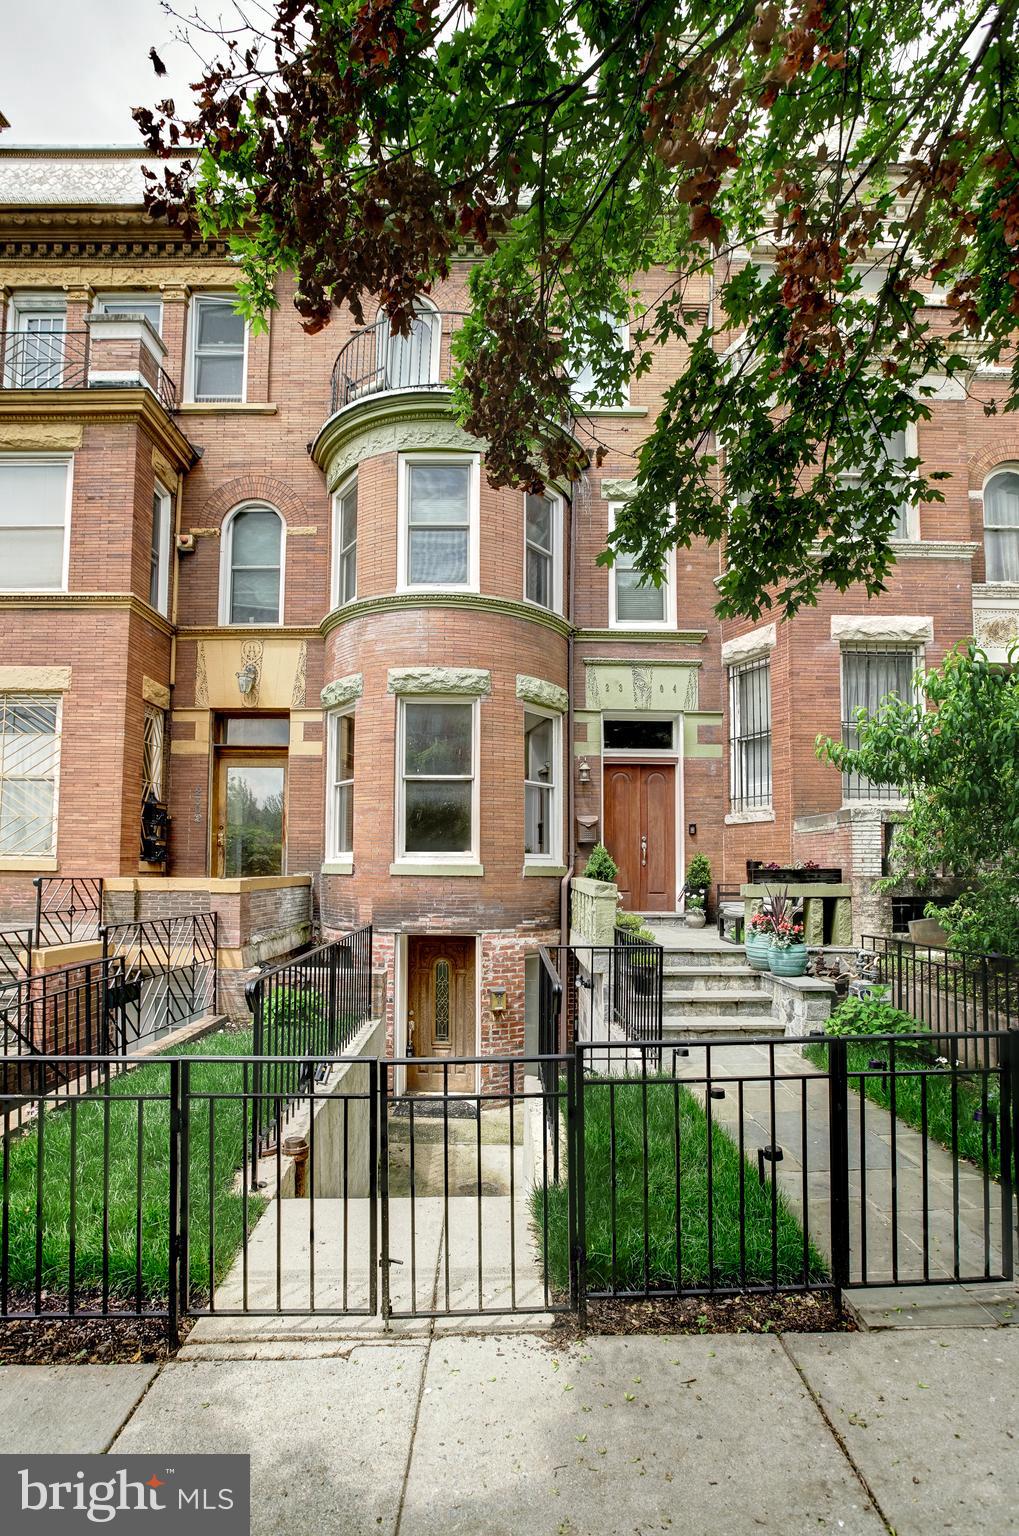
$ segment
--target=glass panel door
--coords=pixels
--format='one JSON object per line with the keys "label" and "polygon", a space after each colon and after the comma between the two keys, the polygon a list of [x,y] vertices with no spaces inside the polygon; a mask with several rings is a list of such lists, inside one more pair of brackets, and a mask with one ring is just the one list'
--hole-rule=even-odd
{"label": "glass panel door", "polygon": [[221,760],[219,782],[219,824],[217,838],[219,873],[226,878],[279,875],[284,873],[286,774],[285,760],[259,760],[226,758]]}

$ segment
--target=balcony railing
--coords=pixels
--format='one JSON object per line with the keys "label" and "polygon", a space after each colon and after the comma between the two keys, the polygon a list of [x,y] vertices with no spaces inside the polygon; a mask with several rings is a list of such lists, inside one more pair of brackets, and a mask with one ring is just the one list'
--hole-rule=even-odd
{"label": "balcony railing", "polygon": [[[105,342],[93,344],[88,330],[44,332],[15,332],[0,336],[0,390],[72,390],[109,388],[127,381],[105,376],[113,360],[104,355]],[[168,413],[177,409],[177,390],[174,381],[150,356],[138,350],[137,382],[153,392]],[[115,371],[131,372],[122,366]]]}
{"label": "balcony railing", "polygon": [[376,322],[355,332],[337,356],[332,375],[331,414],[354,401],[404,388],[428,389],[448,387],[452,369],[451,340],[465,318],[464,313],[421,310],[409,336],[392,335],[387,317],[381,314]]}

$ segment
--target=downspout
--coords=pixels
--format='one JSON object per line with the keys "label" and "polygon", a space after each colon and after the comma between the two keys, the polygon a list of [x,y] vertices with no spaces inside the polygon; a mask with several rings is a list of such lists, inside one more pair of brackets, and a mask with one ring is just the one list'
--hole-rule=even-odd
{"label": "downspout", "polygon": [[568,700],[565,731],[567,748],[566,803],[568,829],[566,871],[560,886],[560,931],[561,943],[568,944],[570,939],[570,890],[576,854],[574,767],[574,689],[575,655],[574,629],[576,582],[576,523],[579,482],[575,480],[570,501],[570,528],[568,546],[569,565],[567,619],[570,627],[567,636],[567,684]]}

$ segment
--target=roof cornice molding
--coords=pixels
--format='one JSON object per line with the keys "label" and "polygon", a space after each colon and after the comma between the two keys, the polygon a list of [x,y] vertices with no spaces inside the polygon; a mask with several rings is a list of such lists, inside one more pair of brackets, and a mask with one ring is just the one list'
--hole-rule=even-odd
{"label": "roof cornice molding", "polygon": [[129,423],[143,426],[155,444],[168,455],[176,469],[190,469],[197,461],[197,451],[148,388],[135,387],[71,390],[0,390],[0,422],[35,423],[62,421]]}

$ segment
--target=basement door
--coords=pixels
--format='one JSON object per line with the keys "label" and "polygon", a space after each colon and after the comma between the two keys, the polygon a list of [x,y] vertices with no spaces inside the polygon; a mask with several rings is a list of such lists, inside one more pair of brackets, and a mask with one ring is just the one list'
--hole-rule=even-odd
{"label": "basement door", "polygon": [[605,844],[619,868],[617,883],[624,908],[640,912],[674,911],[676,878],[675,861],[675,765],[615,763],[606,766],[604,780]]}
{"label": "basement door", "polygon": [[407,1064],[406,1091],[419,1093],[472,1092],[475,1086],[475,1065],[454,1059],[475,1056],[475,940],[468,937],[429,937],[408,937],[408,1006],[407,1035],[410,1055],[416,1059]]}

